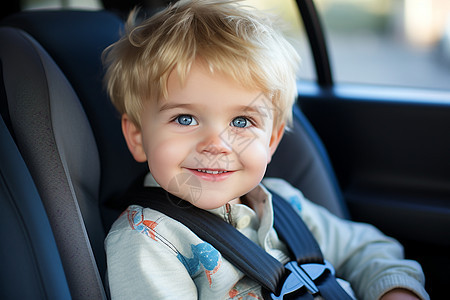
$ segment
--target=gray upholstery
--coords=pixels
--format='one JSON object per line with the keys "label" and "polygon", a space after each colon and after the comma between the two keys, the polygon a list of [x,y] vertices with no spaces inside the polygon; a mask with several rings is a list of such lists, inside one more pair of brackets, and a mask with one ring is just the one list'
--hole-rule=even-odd
{"label": "gray upholstery", "polygon": [[2,226],[0,226],[0,299],[4,300],[13,299],[54,299],[67,300],[71,299],[68,286],[55,241],[47,216],[36,188],[25,164],[2,118],[0,117],[0,218]]}
{"label": "gray upholstery", "polygon": [[[18,29],[5,27],[0,29],[0,54],[4,75],[4,82],[11,125],[16,141],[42,199],[53,230],[73,299],[104,299],[103,285],[97,268],[97,263],[104,270],[103,242],[104,232],[98,207],[98,189],[100,174],[97,148],[89,124],[77,97],[67,80],[53,61],[36,41],[26,33]],[[85,228],[89,228],[89,236],[96,236],[90,242]],[[90,245],[98,255],[96,262]]]}
{"label": "gray upholstery", "polygon": [[343,218],[349,218],[349,214],[339,187],[326,151],[322,143],[309,122],[298,107],[294,107],[294,124],[292,130],[286,133],[281,142],[266,172],[266,176],[283,178],[300,189],[305,196],[312,201],[323,206],[336,215]]}
{"label": "gray upholstery", "polygon": [[106,231],[117,216],[117,212],[111,208],[117,198],[121,196],[132,183],[147,171],[146,164],[139,164],[134,161],[127,148],[121,132],[120,117],[110,102],[102,86],[103,68],[101,62],[101,52],[109,45],[118,39],[123,23],[117,16],[112,13],[104,11],[68,11],[36,11],[24,12],[10,17],[3,21],[4,25],[22,29],[36,39],[49,54],[67,78],[76,93],[90,123],[100,156],[100,180],[98,205],[100,205],[105,229]]}

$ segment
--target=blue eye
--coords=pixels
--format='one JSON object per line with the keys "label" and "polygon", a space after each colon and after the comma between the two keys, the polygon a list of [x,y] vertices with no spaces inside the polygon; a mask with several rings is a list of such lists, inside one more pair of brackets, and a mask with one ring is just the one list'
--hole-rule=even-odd
{"label": "blue eye", "polygon": [[235,127],[242,128],[243,128],[247,127],[251,125],[247,118],[243,117],[236,117],[236,118],[232,120],[231,125]]}
{"label": "blue eye", "polygon": [[190,115],[181,115],[177,117],[176,116],[175,122],[179,124],[185,126],[189,126],[198,125],[197,121]]}

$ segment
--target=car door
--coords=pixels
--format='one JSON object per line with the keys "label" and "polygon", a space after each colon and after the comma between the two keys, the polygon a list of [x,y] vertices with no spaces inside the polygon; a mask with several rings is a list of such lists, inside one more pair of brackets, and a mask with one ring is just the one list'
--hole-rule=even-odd
{"label": "car door", "polygon": [[316,69],[300,78],[298,104],[317,131],[326,147],[350,211],[352,219],[372,223],[385,233],[399,240],[405,247],[406,257],[419,261],[424,269],[427,289],[433,299],[443,299],[445,286],[450,280],[447,270],[450,264],[450,63],[446,58],[442,44],[445,40],[442,10],[450,17],[450,6],[444,1],[429,1],[430,5],[416,1],[317,1],[313,4],[318,8],[319,17],[312,12],[310,1],[298,1],[311,43],[311,53],[305,56]]}

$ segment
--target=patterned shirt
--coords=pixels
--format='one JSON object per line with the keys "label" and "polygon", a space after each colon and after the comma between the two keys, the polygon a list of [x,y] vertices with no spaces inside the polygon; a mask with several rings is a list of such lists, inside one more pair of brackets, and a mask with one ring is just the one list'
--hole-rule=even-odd
{"label": "patterned shirt", "polygon": [[[105,241],[108,269],[108,278],[112,299],[262,299],[260,284],[251,280],[224,258],[217,249],[197,236],[182,224],[157,211],[136,205],[127,208],[113,225]],[[229,204],[211,211],[233,225],[238,230],[282,263],[289,262],[287,247],[279,239],[273,227],[273,215],[271,195],[264,186],[268,187],[290,203],[303,219],[317,240],[325,258],[333,264],[339,277],[349,280],[358,299],[377,299],[388,290],[398,287],[408,288],[424,299],[429,299],[423,287],[424,278],[420,265],[413,261],[403,259],[402,247],[394,240],[385,236],[370,225],[343,220],[336,217],[324,209],[305,199],[299,191],[281,179],[265,179],[263,183],[246,195],[246,200],[252,208],[243,204]],[[149,175],[145,182],[148,187],[157,185]],[[338,281],[352,295],[352,290],[347,282]]]}

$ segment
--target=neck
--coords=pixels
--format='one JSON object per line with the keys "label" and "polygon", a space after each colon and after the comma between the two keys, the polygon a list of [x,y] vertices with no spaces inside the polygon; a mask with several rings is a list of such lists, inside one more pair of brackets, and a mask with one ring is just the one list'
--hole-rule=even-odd
{"label": "neck", "polygon": [[228,202],[230,204],[242,204],[241,198],[239,197],[237,198],[236,198]]}

